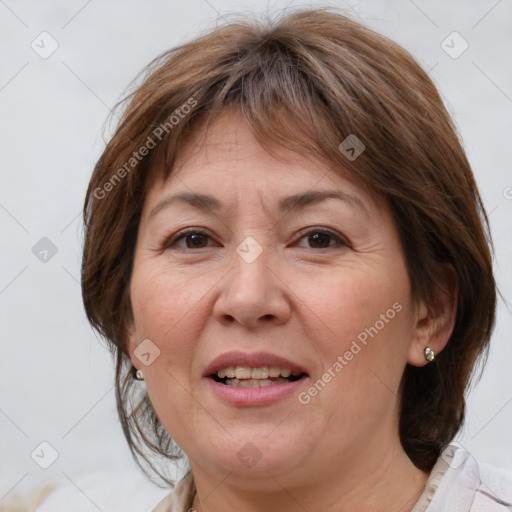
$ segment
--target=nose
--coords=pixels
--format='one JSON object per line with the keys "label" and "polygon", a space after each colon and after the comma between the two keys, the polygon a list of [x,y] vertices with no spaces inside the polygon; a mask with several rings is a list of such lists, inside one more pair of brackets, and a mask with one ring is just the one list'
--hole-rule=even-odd
{"label": "nose", "polygon": [[222,288],[213,309],[213,313],[218,320],[226,325],[236,322],[250,329],[254,329],[271,323],[277,325],[285,323],[289,320],[291,314],[290,295],[290,290],[276,260],[266,249],[253,261],[247,260],[234,251],[232,269],[222,281]]}

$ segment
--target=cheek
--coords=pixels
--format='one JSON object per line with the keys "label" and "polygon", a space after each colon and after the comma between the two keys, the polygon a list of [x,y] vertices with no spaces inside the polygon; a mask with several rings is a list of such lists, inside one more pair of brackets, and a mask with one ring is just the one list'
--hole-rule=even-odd
{"label": "cheek", "polygon": [[[327,409],[341,421],[360,426],[374,416],[392,409],[406,361],[408,344],[411,333],[411,316],[408,277],[405,268],[398,266],[388,268],[384,266],[360,267],[333,274],[324,284],[316,281],[315,292],[307,295],[307,288],[302,290],[308,306],[304,311],[309,311],[310,332],[313,337],[315,349],[320,355],[322,366],[315,377],[328,382],[324,389],[322,382],[316,388],[321,390],[313,401],[311,411],[315,409],[320,416]],[[353,417],[347,421],[346,414],[349,410]],[[337,404],[334,411],[332,404]]]}
{"label": "cheek", "polygon": [[321,279],[316,275],[306,281],[302,278],[295,281],[302,284],[293,290],[305,305],[303,312],[309,319],[311,333],[317,333],[317,349],[327,354],[347,350],[353,340],[359,339],[364,342],[365,338],[372,339],[372,333],[374,338],[399,339],[403,337],[398,334],[408,323],[403,321],[408,317],[409,292],[408,279],[404,269],[396,268],[392,271],[383,267],[373,267],[346,268],[333,272]]}
{"label": "cheek", "polygon": [[[187,434],[180,430],[180,425],[195,421],[190,404],[190,365],[193,360],[196,340],[200,335],[201,325],[197,315],[198,294],[205,293],[201,288],[192,286],[181,277],[179,272],[170,272],[164,268],[146,262],[134,268],[130,289],[138,343],[145,339],[150,339],[159,349],[159,355],[150,366],[144,368],[145,384],[153,406],[162,422],[170,432],[171,436],[179,443]],[[180,417],[185,418],[183,422],[176,422],[176,411],[180,411]]]}
{"label": "cheek", "polygon": [[179,278],[179,273],[170,273],[163,269],[146,264],[144,268],[140,266],[134,269],[130,288],[137,340],[137,342],[148,339],[158,347],[159,355],[150,365],[144,368],[145,382],[153,404],[159,415],[164,414],[169,407],[174,410],[188,410],[182,402],[186,400],[187,394],[184,390],[189,388],[191,362],[194,356],[195,340],[200,336],[201,324],[197,317],[197,299],[189,291],[192,287]]}
{"label": "cheek", "polygon": [[204,292],[200,286],[193,286],[183,278],[179,272],[171,272],[155,264],[147,263],[143,266],[136,267],[133,274],[130,290],[135,323],[138,335],[152,339],[161,349],[179,339],[181,347],[186,348],[187,337],[186,329],[198,324],[194,320],[199,299],[207,290],[206,285]]}
{"label": "cheek", "polygon": [[306,396],[302,395],[303,403],[309,399],[309,404],[303,410],[304,420],[313,416],[338,424],[343,431],[357,437],[353,432],[359,432],[363,437],[373,429],[379,429],[382,418],[389,418],[398,405],[396,398],[406,359],[408,334],[410,327],[409,315],[408,288],[395,280],[383,279],[356,283],[354,275],[352,280],[340,280],[337,284],[347,285],[334,287],[332,282],[325,286],[323,302],[315,298],[310,308],[320,312],[318,316],[311,314],[311,333],[314,337],[314,349],[320,353],[321,363]]}

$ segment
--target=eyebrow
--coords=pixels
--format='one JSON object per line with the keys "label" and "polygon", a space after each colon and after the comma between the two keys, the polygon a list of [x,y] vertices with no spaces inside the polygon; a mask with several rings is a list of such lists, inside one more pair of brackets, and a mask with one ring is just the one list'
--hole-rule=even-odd
{"label": "eyebrow", "polygon": [[[282,214],[286,214],[303,209],[307,206],[319,203],[328,199],[338,199],[347,203],[351,206],[369,216],[368,211],[362,202],[359,198],[346,192],[338,190],[321,190],[319,191],[310,191],[290,196],[280,199],[278,206],[278,211]],[[226,207],[220,200],[210,195],[198,193],[178,193],[165,198],[154,207],[148,216],[148,220],[164,209],[175,203],[185,203],[204,211],[221,211]]]}

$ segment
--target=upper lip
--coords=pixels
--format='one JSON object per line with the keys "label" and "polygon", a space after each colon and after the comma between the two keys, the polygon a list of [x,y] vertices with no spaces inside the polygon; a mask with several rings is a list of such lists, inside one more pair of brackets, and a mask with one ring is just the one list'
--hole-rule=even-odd
{"label": "upper lip", "polygon": [[218,370],[232,366],[242,366],[254,368],[268,367],[273,366],[288,369],[293,373],[298,374],[306,373],[305,369],[301,366],[285,358],[267,352],[247,353],[239,351],[231,351],[220,355],[213,360],[204,370],[203,377],[212,375],[218,372]]}

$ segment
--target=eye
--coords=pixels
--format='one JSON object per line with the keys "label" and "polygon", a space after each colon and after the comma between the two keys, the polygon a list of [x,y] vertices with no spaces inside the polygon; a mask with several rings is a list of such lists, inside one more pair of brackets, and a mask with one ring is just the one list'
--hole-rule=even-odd
{"label": "eye", "polygon": [[314,229],[309,231],[302,236],[300,240],[306,238],[309,243],[314,245],[309,248],[313,248],[326,249],[334,246],[329,243],[333,240],[341,246],[350,246],[343,238],[333,231],[323,228],[321,229]]}
{"label": "eye", "polygon": [[[191,249],[198,248],[200,249],[206,247],[204,243],[206,239],[211,238],[206,232],[193,228],[185,230],[178,233],[173,237],[166,241],[163,249],[168,249],[171,247],[177,246],[181,249]],[[181,246],[178,246],[178,241],[185,240],[185,247]]]}
{"label": "eye", "polygon": [[[163,247],[164,250],[176,247],[179,249],[200,249],[208,247],[207,240],[212,238],[204,231],[194,228],[189,228],[178,233],[166,241]],[[313,229],[303,234],[298,240],[307,239],[310,245],[309,248],[316,249],[326,249],[330,248],[334,245],[345,246],[347,247],[351,245],[334,231],[323,228],[321,229]],[[180,241],[185,241],[185,246],[179,244]],[[335,244],[330,243],[334,240]]]}

